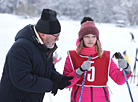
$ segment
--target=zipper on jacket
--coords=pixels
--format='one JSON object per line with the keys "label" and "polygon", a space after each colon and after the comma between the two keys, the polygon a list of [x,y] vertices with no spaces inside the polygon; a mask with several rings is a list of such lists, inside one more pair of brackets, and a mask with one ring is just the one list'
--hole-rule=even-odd
{"label": "zipper on jacket", "polygon": [[91,91],[91,102],[93,102],[93,91],[92,87],[90,87]]}
{"label": "zipper on jacket", "polygon": [[107,93],[104,87],[103,88],[104,92],[106,100],[106,101],[110,102],[110,100],[108,98]]}
{"label": "zipper on jacket", "polygon": [[[44,76],[44,78],[46,78],[46,74],[48,71],[47,65],[49,61],[52,56],[52,54],[57,48],[56,44],[55,47],[51,50],[50,50],[48,54],[47,49],[47,48],[48,47],[44,46],[45,50],[46,58],[45,57],[46,61],[46,70]],[[40,102],[42,102],[43,94],[45,93],[41,93],[40,100]]]}
{"label": "zipper on jacket", "polygon": [[48,60],[48,64],[51,57],[52,59],[53,52],[57,49],[57,45],[55,45],[55,47],[51,50],[48,52],[47,51]]}
{"label": "zipper on jacket", "polygon": [[76,95],[80,86],[78,86],[75,92],[74,97],[74,101],[76,102]]}

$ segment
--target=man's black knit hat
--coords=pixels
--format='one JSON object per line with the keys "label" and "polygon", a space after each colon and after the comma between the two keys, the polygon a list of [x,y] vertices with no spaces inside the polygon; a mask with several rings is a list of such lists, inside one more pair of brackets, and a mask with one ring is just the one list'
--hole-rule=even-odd
{"label": "man's black knit hat", "polygon": [[50,34],[56,34],[61,32],[61,26],[56,16],[57,16],[57,15],[56,11],[49,9],[43,9],[41,16],[41,17],[37,23],[35,27],[36,27],[36,31],[41,32],[39,33]]}

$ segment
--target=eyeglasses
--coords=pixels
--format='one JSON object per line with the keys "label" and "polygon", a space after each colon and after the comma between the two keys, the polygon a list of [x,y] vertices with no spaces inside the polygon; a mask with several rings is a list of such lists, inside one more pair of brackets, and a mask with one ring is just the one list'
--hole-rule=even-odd
{"label": "eyeglasses", "polygon": [[58,38],[60,34],[56,36],[54,35],[53,35],[55,38],[56,41],[57,39]]}

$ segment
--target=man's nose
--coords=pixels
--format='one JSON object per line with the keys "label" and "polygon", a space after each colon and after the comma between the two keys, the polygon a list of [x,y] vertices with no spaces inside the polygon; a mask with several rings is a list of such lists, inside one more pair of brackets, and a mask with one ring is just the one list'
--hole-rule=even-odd
{"label": "man's nose", "polygon": [[59,36],[56,40],[57,42],[59,40]]}

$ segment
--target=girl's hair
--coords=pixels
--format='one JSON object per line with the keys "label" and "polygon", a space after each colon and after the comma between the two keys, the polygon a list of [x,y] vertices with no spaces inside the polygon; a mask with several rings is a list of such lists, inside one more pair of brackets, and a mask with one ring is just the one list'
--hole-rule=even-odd
{"label": "girl's hair", "polygon": [[95,43],[96,48],[96,52],[97,52],[99,57],[101,58],[102,56],[102,52],[101,43],[100,45],[99,40],[96,40],[96,45]]}
{"label": "girl's hair", "polygon": [[[95,43],[96,48],[96,52],[97,52],[99,57],[101,58],[102,56],[101,52],[102,53],[101,45],[97,39],[96,41],[96,45]],[[83,47],[87,47],[84,45],[84,40],[82,39],[79,44],[77,48],[77,51],[80,56],[80,52]]]}

